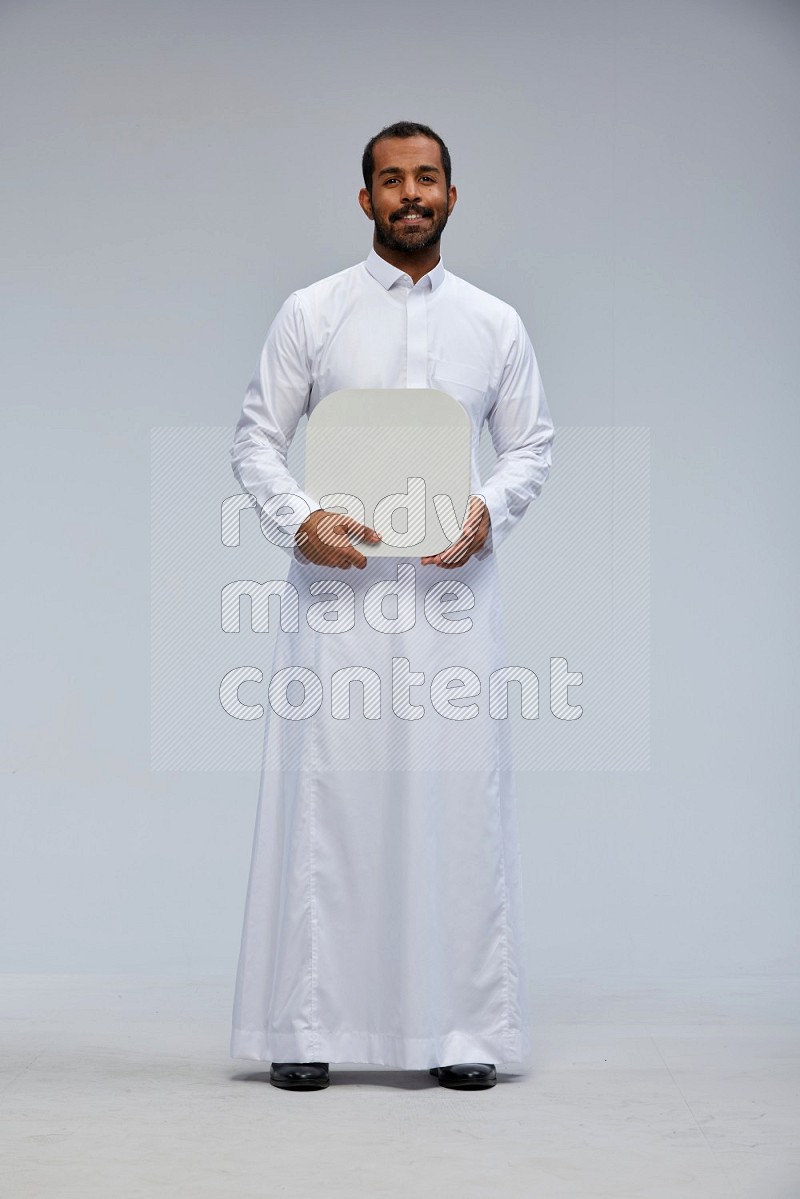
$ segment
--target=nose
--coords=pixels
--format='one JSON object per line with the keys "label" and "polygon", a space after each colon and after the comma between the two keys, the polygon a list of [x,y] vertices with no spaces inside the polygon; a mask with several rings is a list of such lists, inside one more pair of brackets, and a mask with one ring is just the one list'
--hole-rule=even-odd
{"label": "nose", "polygon": [[420,197],[416,177],[412,176],[404,179],[402,191],[402,202],[410,204],[419,201]]}

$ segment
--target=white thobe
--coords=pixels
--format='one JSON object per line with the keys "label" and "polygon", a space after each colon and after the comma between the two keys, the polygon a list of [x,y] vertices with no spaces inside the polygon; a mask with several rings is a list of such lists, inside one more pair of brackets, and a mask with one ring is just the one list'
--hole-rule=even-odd
{"label": "white thobe", "polygon": [[[507,719],[489,714],[490,678],[505,662],[495,551],[538,494],[549,472],[553,428],[533,347],[515,309],[437,265],[417,283],[372,251],[365,261],[290,295],[270,327],[231,448],[234,475],[258,504],[264,528],[283,538],[290,557],[288,580],[299,596],[299,621],[277,633],[253,848],[234,998],[231,1056],[256,1060],[351,1062],[415,1069],[467,1061],[520,1064],[531,1048],[516,802]],[[287,470],[287,451],[299,421],[327,395],[344,388],[408,388],[443,390],[462,404],[472,420],[471,490],[486,499],[492,524],[484,548],[453,571],[409,558],[368,557],[365,569],[314,566],[292,543],[292,533],[318,502]],[[379,612],[365,610],[365,593],[380,580],[395,580],[396,608]],[[478,473],[478,443],[486,420],[498,459],[484,483]],[[279,513],[287,493],[302,497],[293,520]],[[347,668],[362,680],[337,691],[335,671]],[[451,602],[446,618],[431,598]]]}

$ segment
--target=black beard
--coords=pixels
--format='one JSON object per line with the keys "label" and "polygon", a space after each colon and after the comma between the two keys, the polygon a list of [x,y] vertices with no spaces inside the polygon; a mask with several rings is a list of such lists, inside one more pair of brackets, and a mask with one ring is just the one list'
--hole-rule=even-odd
{"label": "black beard", "polygon": [[400,252],[413,253],[426,249],[438,243],[442,233],[447,223],[449,214],[445,212],[439,220],[434,219],[428,232],[409,230],[402,232],[396,232],[392,221],[386,222],[374,215],[375,233],[376,242],[383,246]]}

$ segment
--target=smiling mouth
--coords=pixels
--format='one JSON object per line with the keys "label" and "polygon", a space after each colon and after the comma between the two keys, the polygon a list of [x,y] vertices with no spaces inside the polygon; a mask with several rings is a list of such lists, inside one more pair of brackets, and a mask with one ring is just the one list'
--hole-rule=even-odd
{"label": "smiling mouth", "polygon": [[429,219],[428,217],[417,214],[404,214],[394,219],[400,223],[413,224],[422,222]]}

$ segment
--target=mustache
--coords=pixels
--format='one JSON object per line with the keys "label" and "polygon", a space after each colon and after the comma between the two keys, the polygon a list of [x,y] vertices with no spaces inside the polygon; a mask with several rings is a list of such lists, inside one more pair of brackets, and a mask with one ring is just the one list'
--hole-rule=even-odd
{"label": "mustache", "polygon": [[433,211],[427,208],[413,207],[407,207],[391,215],[391,221],[396,221],[406,216],[416,215],[430,219],[433,215]]}

